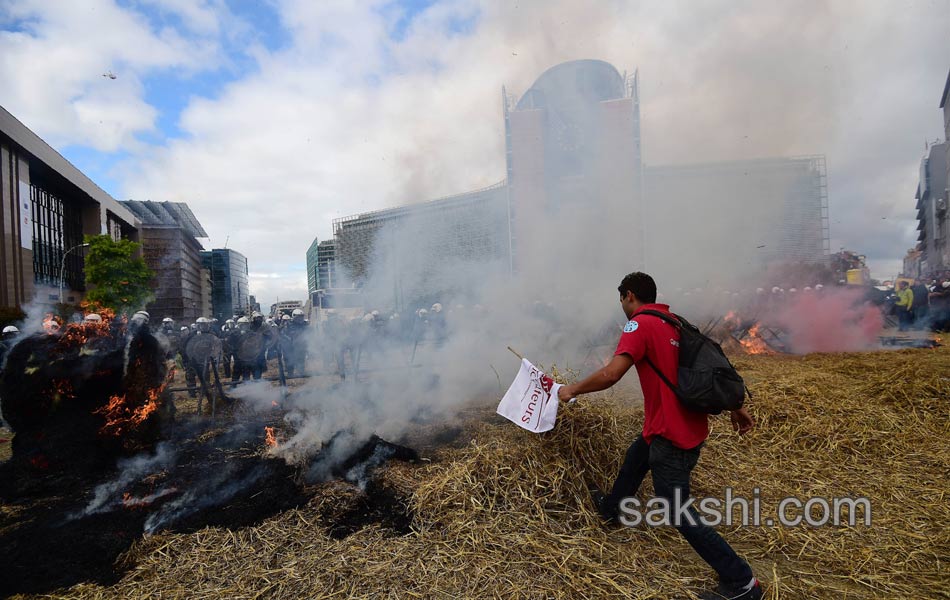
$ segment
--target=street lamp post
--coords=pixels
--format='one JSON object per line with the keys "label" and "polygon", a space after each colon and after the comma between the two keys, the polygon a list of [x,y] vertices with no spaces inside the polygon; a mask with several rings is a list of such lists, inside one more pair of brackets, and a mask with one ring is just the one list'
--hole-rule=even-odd
{"label": "street lamp post", "polygon": [[83,243],[70,248],[64,253],[61,261],[59,295],[59,303],[62,304],[63,302],[64,273],[65,263],[66,256],[73,250],[84,247],[87,247],[91,244],[87,243]]}

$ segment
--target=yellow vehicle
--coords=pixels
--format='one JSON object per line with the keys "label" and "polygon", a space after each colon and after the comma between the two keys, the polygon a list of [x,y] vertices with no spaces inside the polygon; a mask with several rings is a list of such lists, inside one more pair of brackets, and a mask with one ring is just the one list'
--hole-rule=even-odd
{"label": "yellow vehicle", "polygon": [[859,285],[863,286],[870,285],[871,282],[869,269],[865,266],[860,268],[846,270],[846,283],[849,285]]}

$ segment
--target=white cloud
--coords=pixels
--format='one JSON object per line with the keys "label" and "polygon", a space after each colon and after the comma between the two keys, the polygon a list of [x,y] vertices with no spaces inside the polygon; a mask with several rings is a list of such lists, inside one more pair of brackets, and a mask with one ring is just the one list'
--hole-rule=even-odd
{"label": "white cloud", "polygon": [[[76,144],[108,152],[130,149],[135,146],[134,135],[153,130],[158,111],[144,100],[143,77],[160,69],[180,69],[184,74],[205,68],[215,61],[216,51],[214,43],[186,40],[172,29],[153,30],[144,16],[117,6],[112,0],[60,1],[11,0],[0,7],[0,22],[19,24],[18,30],[0,31],[0,80],[5,84],[0,90],[0,103],[54,146]],[[102,76],[109,73],[116,79]]]}
{"label": "white cloud", "polygon": [[227,4],[221,0],[139,0],[140,5],[153,7],[165,14],[175,15],[180,18],[184,26],[190,30],[202,34],[217,34],[220,29],[222,14],[228,14]]}

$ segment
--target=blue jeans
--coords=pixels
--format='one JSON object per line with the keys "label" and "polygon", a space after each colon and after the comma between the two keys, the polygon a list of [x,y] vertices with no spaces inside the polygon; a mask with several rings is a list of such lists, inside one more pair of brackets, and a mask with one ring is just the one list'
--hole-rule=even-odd
{"label": "blue jeans", "polygon": [[[690,450],[680,449],[663,437],[655,437],[649,445],[640,434],[630,446],[613,487],[604,504],[605,511],[614,514],[619,513],[619,505],[623,498],[636,494],[647,472],[651,471],[656,496],[667,500],[673,505],[676,490],[680,489],[680,498],[684,503],[690,496],[690,475],[698,460],[702,444]],[[740,558],[716,530],[702,523],[699,514],[691,506],[689,510],[696,524],[691,524],[687,518],[676,528],[692,547],[717,573],[721,582],[728,585],[744,586],[753,578],[752,570],[747,562]]]}

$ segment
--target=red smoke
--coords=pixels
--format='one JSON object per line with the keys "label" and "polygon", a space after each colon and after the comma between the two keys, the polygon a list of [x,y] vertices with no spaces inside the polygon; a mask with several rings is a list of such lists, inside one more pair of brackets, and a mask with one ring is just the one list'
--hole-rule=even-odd
{"label": "red smoke", "polygon": [[776,314],[779,325],[789,334],[786,339],[792,351],[796,353],[857,351],[871,349],[879,347],[878,336],[883,328],[883,316],[880,309],[866,302],[862,290],[840,288],[808,293],[801,292]]}

